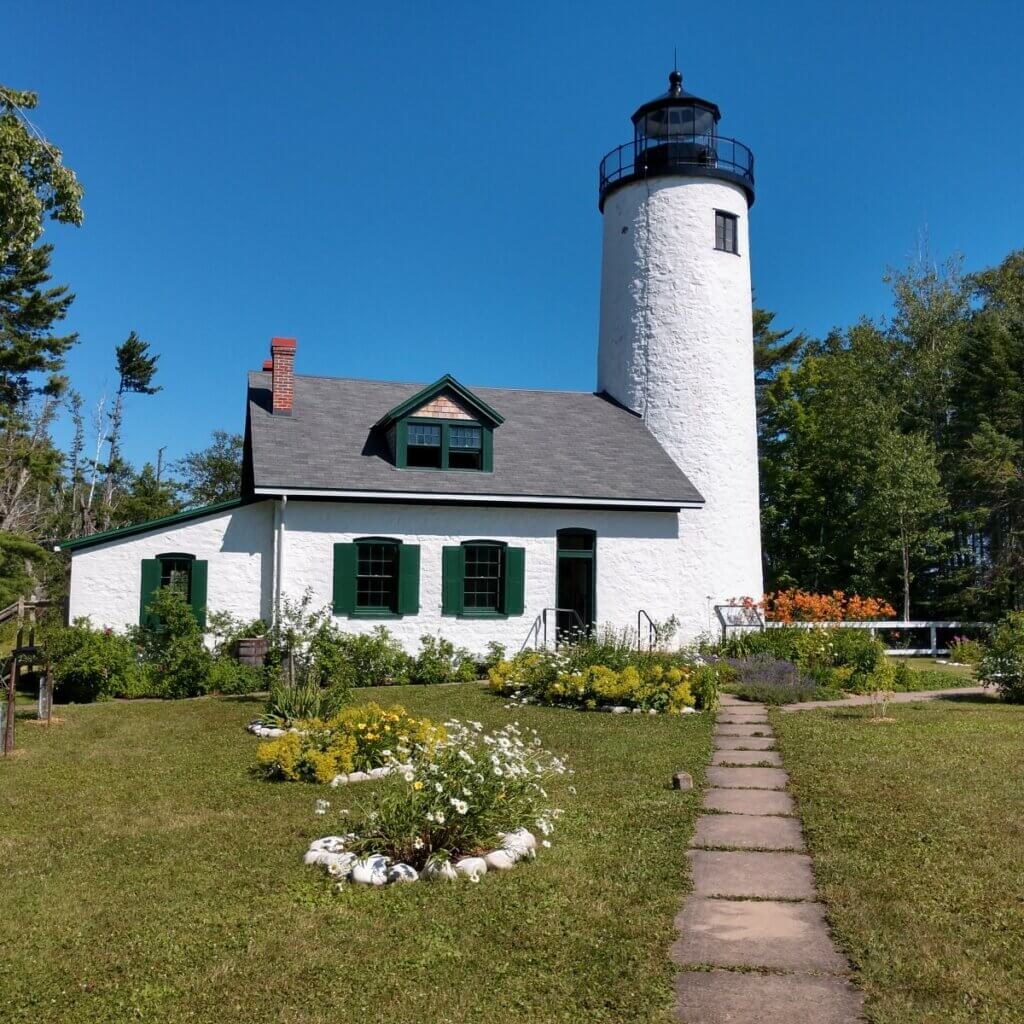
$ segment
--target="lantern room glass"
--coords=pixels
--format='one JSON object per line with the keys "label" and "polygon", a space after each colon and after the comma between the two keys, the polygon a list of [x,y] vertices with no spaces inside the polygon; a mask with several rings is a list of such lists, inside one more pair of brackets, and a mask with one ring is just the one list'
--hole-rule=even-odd
{"label": "lantern room glass", "polygon": [[636,141],[642,145],[643,140],[661,140],[676,137],[710,136],[714,133],[715,118],[712,110],[696,104],[691,103],[680,105],[668,105],[649,111],[638,120],[636,126]]}

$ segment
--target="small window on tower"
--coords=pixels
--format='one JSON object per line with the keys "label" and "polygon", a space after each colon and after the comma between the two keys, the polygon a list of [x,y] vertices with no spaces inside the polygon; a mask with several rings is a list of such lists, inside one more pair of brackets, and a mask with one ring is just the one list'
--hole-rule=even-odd
{"label": "small window on tower", "polygon": [[715,245],[716,249],[732,253],[738,253],[737,230],[737,216],[716,210],[715,217]]}

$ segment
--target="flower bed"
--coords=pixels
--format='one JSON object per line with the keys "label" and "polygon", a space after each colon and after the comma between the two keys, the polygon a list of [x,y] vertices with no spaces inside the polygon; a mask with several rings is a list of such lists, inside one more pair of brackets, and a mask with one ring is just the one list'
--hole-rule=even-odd
{"label": "flower bed", "polygon": [[[387,708],[372,702],[344,709],[326,721],[315,719],[297,722],[288,730],[273,730],[280,733],[257,748],[257,769],[266,779],[295,780],[336,785],[384,777],[399,767],[405,768],[414,751],[428,752],[445,737],[444,727],[410,716],[400,704]],[[253,722],[249,730],[259,729],[264,736],[269,730]]]}
{"label": "flower bed", "polygon": [[[376,885],[423,879],[449,881],[464,877],[476,881],[489,871],[503,871],[535,856],[539,845],[546,848],[561,810],[551,806],[545,784],[568,771],[562,760],[543,748],[534,730],[527,743],[516,724],[487,734],[479,723],[445,722],[445,737],[432,745],[417,744],[410,765],[391,764],[393,784],[375,793],[369,811],[351,832],[314,839],[304,857],[304,863],[323,867],[334,880]],[[538,844],[535,831],[543,836]]]}
{"label": "flower bed", "polygon": [[489,671],[491,690],[519,703],[538,703],[570,708],[626,713],[688,713],[715,706],[718,687],[717,668],[682,654],[633,651],[616,659],[621,664],[586,663],[590,647],[582,645],[578,648],[563,648],[556,652],[545,650],[522,652],[513,659],[501,662]]}

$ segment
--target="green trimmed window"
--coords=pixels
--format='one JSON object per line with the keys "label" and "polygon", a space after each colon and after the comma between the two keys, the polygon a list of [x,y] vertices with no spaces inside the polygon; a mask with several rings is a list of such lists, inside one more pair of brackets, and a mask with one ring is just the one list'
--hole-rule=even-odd
{"label": "green trimmed window", "polygon": [[475,421],[461,420],[421,420],[411,417],[397,421],[395,439],[396,464],[401,468],[482,471],[491,471],[493,467],[493,433],[491,428]]}
{"label": "green trimmed window", "polygon": [[153,559],[143,559],[141,567],[140,608],[140,624],[158,628],[160,623],[149,611],[149,605],[155,592],[163,587],[172,587],[178,590],[189,604],[198,623],[206,629],[208,561],[196,559],[192,554],[176,552],[159,555]]}
{"label": "green trimmed window", "polygon": [[419,546],[405,544],[399,539],[370,537],[334,545],[333,607],[335,614],[366,618],[388,618],[419,613]]}
{"label": "green trimmed window", "polygon": [[442,610],[445,615],[476,617],[501,617],[522,615],[524,610],[525,572],[525,549],[509,546],[503,542],[488,540],[472,540],[457,546],[444,547],[442,555]]}

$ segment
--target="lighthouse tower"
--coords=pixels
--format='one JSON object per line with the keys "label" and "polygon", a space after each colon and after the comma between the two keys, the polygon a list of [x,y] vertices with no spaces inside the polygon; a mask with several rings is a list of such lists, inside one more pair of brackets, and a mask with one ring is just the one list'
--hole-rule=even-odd
{"label": "lighthouse tower", "polygon": [[638,414],[704,497],[704,508],[680,512],[681,567],[678,591],[683,629],[690,635],[716,626],[711,607],[746,595],[760,597],[762,586],[748,214],[754,198],[753,155],[743,144],[718,134],[718,105],[683,91],[681,73],[672,71],[667,93],[639,107],[633,115],[634,140],[610,152],[601,163],[599,204],[604,220],[597,388]]}

